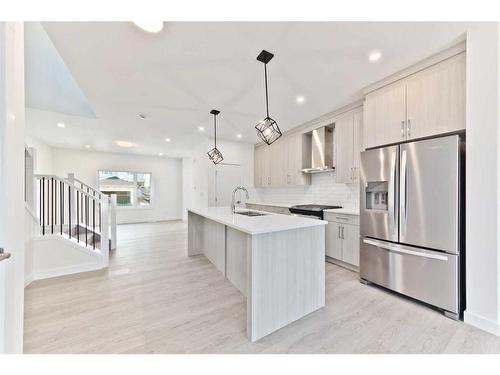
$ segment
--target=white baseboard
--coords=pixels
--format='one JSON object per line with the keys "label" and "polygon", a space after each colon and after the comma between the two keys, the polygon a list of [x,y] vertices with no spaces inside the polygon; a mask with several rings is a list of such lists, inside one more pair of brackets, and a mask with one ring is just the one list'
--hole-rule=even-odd
{"label": "white baseboard", "polygon": [[103,268],[107,268],[99,263],[97,262],[93,263],[83,264],[79,265],[55,268],[34,273],[32,277],[32,281],[50,278],[66,275],[85,272],[103,269]]}
{"label": "white baseboard", "polygon": [[471,312],[464,311],[464,322],[468,324],[495,335],[500,337],[500,323],[493,321]]}
{"label": "white baseboard", "polygon": [[32,274],[30,274],[25,276],[24,285],[25,289],[34,279],[34,275]]}

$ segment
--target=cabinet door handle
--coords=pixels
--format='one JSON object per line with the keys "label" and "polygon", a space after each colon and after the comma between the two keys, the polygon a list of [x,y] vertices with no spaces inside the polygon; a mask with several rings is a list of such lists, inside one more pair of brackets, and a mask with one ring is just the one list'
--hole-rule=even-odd
{"label": "cabinet door handle", "polygon": [[409,118],[407,121],[407,137],[410,138],[411,130],[411,121]]}
{"label": "cabinet door handle", "polygon": [[401,136],[404,140],[404,129],[405,121],[403,121],[405,120],[401,121]]}
{"label": "cabinet door handle", "polygon": [[341,227],[342,226],[338,226],[338,238],[341,239],[341,233],[340,235]]}
{"label": "cabinet door handle", "polygon": [[342,225],[342,230],[341,234],[342,232],[342,237],[340,238],[345,239],[344,234],[344,228]]}

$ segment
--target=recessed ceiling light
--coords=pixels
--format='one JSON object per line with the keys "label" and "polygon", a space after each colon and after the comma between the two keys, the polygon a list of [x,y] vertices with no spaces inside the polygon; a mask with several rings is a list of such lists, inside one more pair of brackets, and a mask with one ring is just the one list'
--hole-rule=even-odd
{"label": "recessed ceiling light", "polygon": [[197,128],[201,131],[204,131],[206,129],[202,126],[200,126]]}
{"label": "recessed ceiling light", "polygon": [[163,156],[163,153],[161,152],[157,154],[160,156]]}
{"label": "recessed ceiling light", "polygon": [[242,134],[239,133],[237,134],[236,135],[237,138],[242,138]]}
{"label": "recessed ceiling light", "polygon": [[379,51],[374,51],[369,54],[368,58],[370,62],[374,62],[378,61],[381,57],[381,52]]}
{"label": "recessed ceiling light", "polygon": [[83,148],[90,149],[91,147],[91,145],[87,144],[83,146],[85,147]]}
{"label": "recessed ceiling light", "polygon": [[134,24],[143,30],[151,33],[155,33],[159,32],[163,29],[164,25],[164,21],[133,21]]}
{"label": "recessed ceiling light", "polygon": [[167,142],[171,142],[171,139],[169,138],[165,138],[166,143]]}
{"label": "recessed ceiling light", "polygon": [[114,142],[117,146],[126,148],[130,148],[135,146],[135,144],[131,142],[122,140],[115,140]]}
{"label": "recessed ceiling light", "polygon": [[65,124],[61,122],[58,122],[57,125],[59,128],[65,128]]}
{"label": "recessed ceiling light", "polygon": [[147,115],[143,113],[139,113],[138,116],[139,118],[143,120],[147,118]]}
{"label": "recessed ceiling light", "polygon": [[297,96],[295,100],[296,100],[296,103],[301,104],[303,104],[305,101],[305,97],[301,95]]}

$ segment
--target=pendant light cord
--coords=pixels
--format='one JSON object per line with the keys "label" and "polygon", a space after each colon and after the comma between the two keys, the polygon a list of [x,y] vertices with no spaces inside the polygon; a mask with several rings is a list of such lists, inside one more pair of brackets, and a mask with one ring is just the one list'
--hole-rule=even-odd
{"label": "pendant light cord", "polygon": [[216,114],[214,114],[214,146],[216,149]]}
{"label": "pendant light cord", "polygon": [[265,84],[266,102],[266,109],[267,117],[269,117],[269,111],[268,94],[268,90],[267,73],[267,63],[264,64],[265,70]]}

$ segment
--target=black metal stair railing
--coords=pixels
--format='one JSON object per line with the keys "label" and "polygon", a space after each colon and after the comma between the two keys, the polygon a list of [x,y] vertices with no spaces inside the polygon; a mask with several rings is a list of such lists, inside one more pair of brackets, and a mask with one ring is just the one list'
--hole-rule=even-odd
{"label": "black metal stair railing", "polygon": [[69,183],[66,179],[62,179],[56,176],[46,175],[36,175],[36,182],[38,205],[37,209],[41,228],[41,235],[54,234],[64,235],[94,249],[101,238],[101,195],[82,186],[83,189],[74,184]]}

